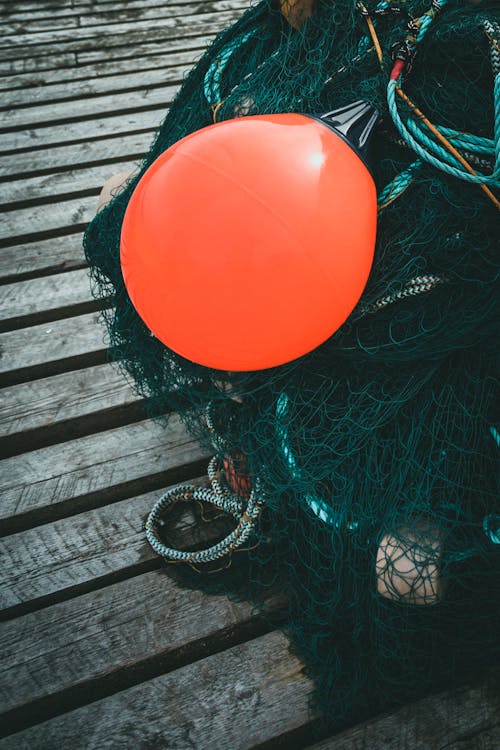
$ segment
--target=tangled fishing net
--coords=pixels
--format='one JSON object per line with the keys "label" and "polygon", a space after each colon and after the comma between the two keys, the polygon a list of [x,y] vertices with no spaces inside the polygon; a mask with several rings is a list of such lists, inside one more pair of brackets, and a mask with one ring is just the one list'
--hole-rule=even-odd
{"label": "tangled fishing net", "polygon": [[[166,496],[153,512],[148,525],[151,542],[162,555],[203,565],[225,559],[228,570],[196,578],[200,585],[222,584],[243,595],[279,587],[288,597],[285,627],[316,684],[316,702],[328,726],[339,727],[475,673],[498,659],[500,623],[500,508],[498,496],[498,414],[494,410],[498,307],[499,169],[500,131],[500,14],[496,0],[480,2],[415,0],[358,4],[351,0],[284,3],[287,19],[277,1],[262,0],[216,39],[185,81],[137,175],[89,225],[84,241],[96,295],[112,299],[114,307],[105,311],[112,357],[128,372],[155,415],[179,412],[193,435],[215,452],[211,489],[199,490],[200,499],[219,504],[234,518],[233,533],[208,551],[177,556],[157,534],[158,518],[180,497]],[[371,102],[381,115],[373,146],[373,167],[379,206],[375,261],[366,289],[346,323],[319,348],[293,362],[267,370],[233,373],[205,368],[183,359],[153,337],[134,309],[124,286],[119,259],[120,230],[126,206],[140,176],[164,150],[187,134],[213,122],[256,113],[298,112],[319,114],[361,99]]]}

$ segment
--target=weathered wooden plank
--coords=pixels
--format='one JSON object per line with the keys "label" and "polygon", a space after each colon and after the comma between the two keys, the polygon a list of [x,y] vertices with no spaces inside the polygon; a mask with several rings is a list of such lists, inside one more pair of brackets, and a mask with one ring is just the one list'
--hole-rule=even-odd
{"label": "weathered wooden plank", "polygon": [[109,425],[112,414],[129,413],[132,407],[141,405],[141,400],[129,384],[121,370],[108,364],[104,364],[4,388],[0,393],[0,452],[11,450],[14,442],[15,447],[23,446],[26,451],[38,446],[32,443],[43,441],[49,435],[51,443],[57,437],[66,439],[72,437],[80,424],[88,425],[87,430],[95,429],[96,422]]}
{"label": "weathered wooden plank", "polygon": [[91,294],[89,277],[87,269],[83,269],[0,286],[0,331],[44,322],[57,317],[67,317],[89,311],[96,308],[96,302]]}
{"label": "weathered wooden plank", "polygon": [[66,77],[73,72],[76,78],[80,78],[82,66],[91,63],[97,65],[104,66],[126,60],[131,70],[140,70],[144,64],[147,68],[147,58],[151,56],[161,56],[165,62],[172,56],[184,50],[198,49],[206,47],[220,29],[215,27],[210,30],[205,29],[201,32],[190,36],[186,34],[179,38],[171,34],[166,38],[150,39],[146,37],[129,45],[110,46],[104,45],[95,49],[78,51],[73,53],[61,53],[51,56],[14,58],[0,62],[0,85],[9,88],[11,79],[13,87],[17,82],[16,76],[26,77],[42,76],[42,80],[59,80],[60,76]]}
{"label": "weathered wooden plank", "polygon": [[96,210],[99,187],[96,187],[93,195],[41,205],[37,205],[3,212],[0,224],[0,246],[16,245],[39,239],[44,239],[53,235],[60,235],[83,230],[95,214]]}
{"label": "weathered wooden plank", "polygon": [[116,113],[151,108],[170,102],[180,86],[180,83],[148,87],[133,91],[121,92],[114,94],[107,94],[64,102],[57,102],[53,104],[43,104],[0,112],[0,129],[11,130],[15,128],[26,128],[34,124],[38,127],[43,124],[66,121],[97,118],[106,113]]}
{"label": "weathered wooden plank", "polygon": [[[232,602],[223,595],[208,596],[200,591],[181,588],[163,568],[112,585],[0,625],[0,648],[2,655],[2,674],[0,678],[0,697],[4,724],[13,719],[11,712],[52,696],[52,706],[63,701],[66,708],[71,699],[66,693],[70,689],[75,705],[86,702],[81,690],[92,679],[92,692],[95,697],[97,680],[102,685],[119,683],[121,688],[127,686],[127,672],[140,670],[159,673],[179,663],[205,656],[233,631],[249,625],[254,619],[251,606],[244,602]],[[22,726],[26,726],[26,712],[30,714],[29,722],[33,723],[33,705],[18,714]],[[44,710],[39,719],[48,717]]]}
{"label": "weathered wooden plank", "polygon": [[0,489],[1,499],[0,516],[8,530],[18,524],[32,522],[34,518],[59,517],[92,505],[104,498],[118,499],[134,492],[160,486],[167,476],[174,482],[189,464],[207,459],[207,453],[188,435],[177,416],[172,416],[167,427],[149,420],[143,421],[5,459],[1,464]]}
{"label": "weathered wooden plank", "polygon": [[[62,173],[93,164],[115,163],[121,161],[134,162],[139,160],[148,150],[154,134],[153,129],[136,134],[124,135],[118,137],[93,140],[89,139],[85,142],[48,148],[42,148],[25,152],[14,152],[0,157],[0,174],[10,178],[17,177],[16,182],[24,176],[41,173]],[[108,166],[109,171],[114,170],[114,166]],[[4,188],[9,187],[4,183]]]}
{"label": "weathered wooden plank", "polygon": [[63,124],[55,124],[4,133],[1,138],[0,152],[14,154],[20,151],[30,151],[31,149],[69,144],[73,142],[92,142],[98,135],[103,138],[149,131],[156,128],[167,113],[169,102],[148,110],[118,114],[87,121],[73,121]]}
{"label": "weathered wooden plank", "polygon": [[[0,591],[0,607],[3,611],[14,608],[21,609],[20,605],[28,605],[33,609],[56,595],[60,599],[83,589],[90,584],[95,588],[118,578],[123,578],[151,563],[160,561],[146,540],[144,532],[145,519],[163,490],[159,490],[84,512],[11,535],[0,540],[3,561],[2,584]],[[202,538],[211,539],[209,524],[194,525],[190,531],[189,524],[194,520],[191,513],[175,538],[175,543],[188,548]],[[199,478],[193,484],[205,484],[207,480]]]}
{"label": "weathered wooden plank", "polygon": [[147,21],[151,23],[163,21],[167,17],[174,17],[184,14],[194,15],[238,8],[246,9],[248,3],[241,0],[216,0],[216,2],[198,2],[161,4],[155,3],[153,7],[143,4],[132,3],[128,5],[118,4],[104,4],[84,13],[73,10],[73,15],[54,14],[27,12],[19,12],[15,15],[11,13],[2,24],[3,30],[2,34],[6,36],[17,34],[27,36],[32,36],[40,32],[55,31],[71,28],[80,30],[86,27],[107,24],[111,26],[119,23]]}
{"label": "weathered wooden plank", "polygon": [[406,706],[397,711],[353,728],[324,741],[308,746],[307,750],[445,750],[497,750],[500,746],[500,691],[499,676],[493,674],[475,687],[465,687],[431,696]]}
{"label": "weathered wooden plank", "polygon": [[77,64],[77,55],[73,52],[67,53],[59,53],[49,57],[37,58],[32,59],[25,57],[20,59],[12,58],[0,61],[0,76],[8,76],[14,73],[23,73],[35,70],[53,69],[58,67],[65,68],[71,68]]}
{"label": "weathered wooden plank", "polygon": [[166,39],[170,36],[181,37],[185,35],[190,36],[212,33],[235,21],[242,13],[241,5],[233,10],[199,14],[189,14],[164,18],[158,24],[148,21],[114,24],[110,35],[110,26],[106,24],[80,27],[77,36],[72,29],[51,30],[34,34],[17,34],[3,37],[3,47],[0,51],[0,60],[7,60],[14,55],[19,59],[26,57],[43,57],[53,53],[57,54],[94,49],[102,45],[102,40],[105,36],[107,46],[112,47],[157,39]]}
{"label": "weathered wooden plank", "polygon": [[154,8],[145,8],[144,2],[141,6],[131,2],[129,7],[118,4],[101,4],[91,10],[87,7],[83,12],[77,8],[58,9],[56,13],[41,9],[27,11],[19,9],[4,16],[1,28],[1,35],[24,34],[35,34],[42,31],[76,28],[88,25],[101,25],[105,23],[112,24],[125,21],[137,21],[145,19],[152,21],[163,18],[167,14],[175,17],[183,12],[190,13],[205,12],[208,8],[208,4],[192,2],[180,4],[176,2],[165,4],[155,3]]}
{"label": "weathered wooden plank", "polygon": [[165,60],[179,51],[206,47],[223,27],[214,27],[209,29],[205,26],[202,34],[201,32],[192,36],[184,34],[178,39],[174,34],[166,41],[162,39],[150,39],[136,40],[132,46],[124,46],[86,50],[76,52],[76,58],[79,66],[91,63],[105,65],[126,60],[133,70],[136,59],[139,67],[143,61],[147,61],[148,56],[157,55],[163,56]]}
{"label": "weathered wooden plank", "polygon": [[81,233],[20,245],[5,247],[0,250],[0,278],[4,283],[29,276],[35,276],[42,273],[55,273],[84,266],[84,259],[82,251],[82,240]]}
{"label": "weathered wooden plank", "polygon": [[11,332],[0,334],[0,384],[8,385],[26,380],[66,371],[79,365],[83,367],[92,364],[98,364],[105,361],[105,335],[103,327],[98,322],[98,313],[92,313]]}
{"label": "weathered wooden plank", "polygon": [[300,727],[309,722],[308,702],[312,692],[312,683],[304,676],[301,662],[289,652],[288,641],[282,633],[272,632],[159,677],[6,738],[0,746],[6,750],[33,750],[47,750],[54,747],[71,747],[75,750],[92,747],[109,749],[129,747],[139,750],[155,747],[189,748],[246,750]]}
{"label": "weathered wooden plank", "polygon": [[46,70],[34,71],[8,76],[0,77],[0,90],[15,92],[19,89],[33,89],[38,88],[43,92],[43,87],[72,82],[91,81],[97,78],[144,71],[185,65],[192,65],[201,55],[212,37],[196,37],[194,38],[169,42],[168,47],[164,45],[160,55],[157,49],[148,54],[148,48],[145,44],[145,53],[141,55],[137,54],[138,50],[135,46],[136,55],[128,59],[108,60],[103,62],[79,64],[77,68],[60,68],[53,70]]}
{"label": "weathered wooden plank", "polygon": [[107,22],[113,24],[120,23],[145,21],[154,22],[159,21],[163,22],[165,18],[179,16],[209,16],[215,12],[220,12],[236,10],[242,12],[248,8],[250,0],[215,0],[215,2],[194,2],[179,4],[173,3],[161,6],[156,3],[151,7],[145,5],[132,7],[128,5],[124,7],[114,6],[106,7],[101,5],[100,12],[92,14],[81,14],[80,19],[80,25],[82,29],[92,26],[97,26]]}
{"label": "weathered wooden plank", "polygon": [[[67,15],[76,15],[80,16],[90,13],[94,14],[100,12],[100,9],[116,10],[125,9],[129,4],[132,8],[141,6],[141,0],[101,0],[97,3],[93,0],[22,0],[13,5],[12,0],[0,0],[0,13],[7,18],[29,17],[30,12],[35,17],[45,17],[57,10],[57,15],[63,17]],[[191,4],[198,0],[160,0],[156,4],[160,6]],[[199,0],[199,2],[206,2],[206,0]]]}
{"label": "weathered wooden plank", "polygon": [[57,102],[64,101],[70,106],[69,102],[82,97],[97,96],[116,93],[122,90],[130,92],[136,89],[169,84],[180,84],[188,71],[192,66],[190,61],[186,64],[166,67],[164,59],[162,64],[152,69],[125,72],[119,74],[102,76],[94,78],[90,77],[79,80],[72,79],[62,83],[45,84],[41,86],[27,87],[4,92],[2,96],[2,109],[28,105],[33,106],[45,103],[53,105]]}
{"label": "weathered wooden plank", "polygon": [[51,205],[57,201],[80,195],[90,195],[95,196],[100,190],[105,181],[114,174],[126,171],[133,172],[139,164],[126,159],[114,163],[93,165],[88,167],[76,168],[61,172],[17,179],[4,183],[0,200],[0,211],[7,211],[25,204],[39,201],[44,203],[48,221],[50,224]]}

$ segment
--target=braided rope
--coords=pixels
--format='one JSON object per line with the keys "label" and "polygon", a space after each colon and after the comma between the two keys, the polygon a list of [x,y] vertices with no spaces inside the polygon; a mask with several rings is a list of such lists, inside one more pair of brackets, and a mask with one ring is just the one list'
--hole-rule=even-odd
{"label": "braided rope", "polygon": [[[209,465],[208,472],[212,479],[212,487],[197,487],[190,484],[172,488],[163,494],[155,504],[146,521],[146,537],[153,550],[159,555],[169,561],[202,564],[210,563],[225,557],[244,545],[255,530],[264,505],[263,500],[258,497],[258,482],[247,500],[233,494],[227,489],[223,488],[216,476],[220,473],[217,469],[217,460],[214,456]],[[194,500],[210,504],[231,515],[237,520],[237,527],[216,544],[204,549],[195,551],[184,551],[167,546],[160,540],[159,529],[164,523],[163,516],[178,501],[190,502]]]}
{"label": "braided rope", "polygon": [[423,275],[412,279],[399,291],[381,298],[369,305],[364,306],[360,309],[363,315],[373,313],[395,302],[409,297],[428,292],[447,281],[446,278],[433,275]]}
{"label": "braided rope", "polygon": [[500,72],[500,25],[498,22],[487,19],[483,19],[483,26],[490,44],[490,49],[492,69],[495,76]]}

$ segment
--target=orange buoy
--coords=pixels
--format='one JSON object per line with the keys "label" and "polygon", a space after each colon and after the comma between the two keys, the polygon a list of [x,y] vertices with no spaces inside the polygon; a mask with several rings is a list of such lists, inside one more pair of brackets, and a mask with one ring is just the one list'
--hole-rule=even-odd
{"label": "orange buoy", "polygon": [[214,124],[185,137],[162,154],[141,177],[127,208],[121,233],[121,264],[126,287],[135,309],[155,336],[175,352],[196,363],[221,370],[238,371],[263,369],[286,363],[313,350],[333,334],[351,313],[364,289],[372,264],[376,231],[376,189],[367,165],[348,140],[354,132],[357,148],[363,150],[377,116],[370,106],[360,101],[351,107],[317,118],[294,113],[245,117]]}

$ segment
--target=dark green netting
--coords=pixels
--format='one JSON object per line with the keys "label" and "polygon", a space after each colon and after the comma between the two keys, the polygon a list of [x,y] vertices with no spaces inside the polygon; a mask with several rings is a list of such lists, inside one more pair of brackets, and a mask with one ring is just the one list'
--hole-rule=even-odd
{"label": "dark green netting", "polygon": [[[239,115],[291,111],[317,114],[363,98],[378,108],[382,118],[374,142],[373,169],[381,202],[375,263],[360,303],[340,330],[314,352],[282,367],[243,374],[205,369],[178,356],[152,336],[135,311],[125,290],[119,263],[120,227],[136,178],[91,222],[84,239],[96,295],[113,298],[114,308],[103,313],[110,334],[110,353],[131,377],[155,415],[178,411],[194,435],[217,453],[221,462],[230,454],[265,499],[265,508],[247,551],[234,554],[226,572],[194,578],[199,585],[220,586],[251,596],[277,585],[288,595],[286,628],[317,685],[316,698],[327,726],[337,727],[476,672],[498,660],[500,623],[500,544],[495,396],[497,355],[499,211],[482,189],[418,159],[396,130],[388,110],[386,90],[391,67],[390,47],[407,36],[407,15],[389,9],[397,3],[366,3],[369,10],[390,10],[373,18],[384,55],[381,70],[362,14],[353,0],[317,0],[313,14],[298,31],[288,24],[275,1],[263,0],[217,38],[186,79],[141,166],[140,174],[170,145],[189,133],[213,122],[213,107],[218,121]],[[403,79],[403,89],[435,125],[493,140],[495,115],[493,89],[500,41],[494,35],[500,16],[496,0],[476,4],[456,1],[447,3],[419,41],[411,72]],[[477,171],[491,174],[495,156],[467,141],[461,150]],[[429,3],[412,0],[396,4],[413,17],[422,17]],[[405,187],[400,194],[391,187],[401,174]],[[206,425],[208,405],[217,440]],[[399,109],[405,118],[410,110],[400,101]]]}

